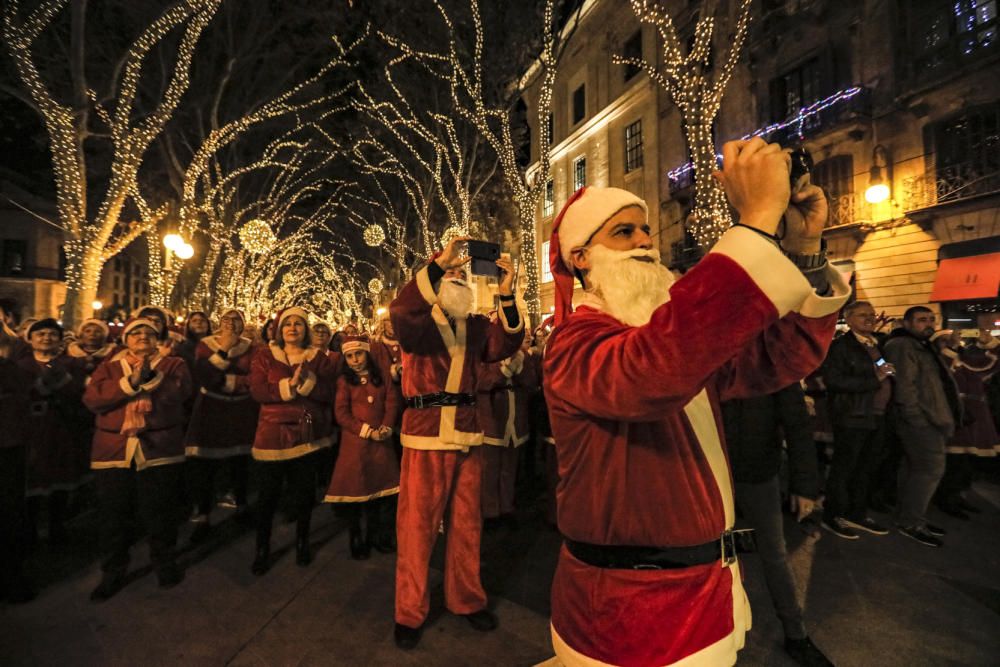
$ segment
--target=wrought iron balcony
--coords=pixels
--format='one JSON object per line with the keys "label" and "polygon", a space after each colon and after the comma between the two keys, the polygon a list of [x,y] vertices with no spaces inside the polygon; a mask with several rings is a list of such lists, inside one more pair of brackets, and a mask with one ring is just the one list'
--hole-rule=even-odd
{"label": "wrought iron balcony", "polygon": [[826,228],[834,228],[853,224],[862,217],[858,213],[859,205],[863,198],[853,192],[847,194],[834,196],[828,195],[829,215]]}
{"label": "wrought iron balcony", "polygon": [[1000,192],[1000,159],[995,155],[985,155],[975,160],[927,171],[924,174],[903,179],[903,193],[904,209],[909,212],[953,202],[957,202],[979,196]]}
{"label": "wrought iron balcony", "polygon": [[692,267],[703,257],[704,253],[703,249],[699,247],[692,237],[682,241],[673,242],[671,245],[671,259],[669,265],[670,269],[677,272],[683,273]]}

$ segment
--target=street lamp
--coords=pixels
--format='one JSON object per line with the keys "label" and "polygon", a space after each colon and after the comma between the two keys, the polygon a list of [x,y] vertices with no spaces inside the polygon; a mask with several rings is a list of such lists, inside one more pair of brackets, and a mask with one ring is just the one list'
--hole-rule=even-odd
{"label": "street lamp", "polygon": [[[890,198],[891,171],[887,151],[880,143],[873,148],[872,163],[869,185],[865,192],[865,200],[872,204],[878,204]],[[883,179],[883,167],[887,171]]]}
{"label": "street lamp", "polygon": [[92,308],[95,312],[103,309],[103,303],[99,300],[94,300],[91,304]]}
{"label": "street lamp", "polygon": [[185,260],[189,259],[193,257],[194,251],[193,246],[186,242],[182,242],[179,246],[173,249],[173,251],[180,259]]}
{"label": "street lamp", "polygon": [[186,244],[181,236],[174,233],[164,235],[163,244],[167,249],[176,253],[178,248]]}

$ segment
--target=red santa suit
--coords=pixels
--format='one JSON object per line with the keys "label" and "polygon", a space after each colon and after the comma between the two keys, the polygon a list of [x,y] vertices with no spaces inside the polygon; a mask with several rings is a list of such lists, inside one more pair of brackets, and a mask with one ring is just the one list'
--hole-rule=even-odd
{"label": "red santa suit", "polygon": [[951,368],[957,384],[965,416],[962,423],[947,444],[946,448],[947,454],[967,454],[979,457],[993,457],[1000,454],[1000,437],[997,432],[988,403],[985,382],[997,374],[1000,367],[997,363],[997,354],[1000,350],[1000,345],[992,344],[987,348],[978,343],[974,347],[964,350],[952,362]]}
{"label": "red santa suit", "polygon": [[[472,399],[460,405],[405,408],[401,433],[403,453],[397,515],[396,622],[412,628],[421,627],[430,606],[427,582],[429,560],[446,509],[445,605],[455,614],[469,614],[486,608],[486,596],[479,578],[481,461],[479,449],[483,438]],[[402,290],[390,306],[391,320],[403,351],[403,396],[413,400],[442,392],[470,397],[475,395],[477,365],[501,360],[515,353],[523,338],[520,318],[512,328],[503,309],[496,323],[479,314],[451,322],[439,305],[428,267],[424,267]]]}
{"label": "red santa suit", "polygon": [[121,346],[109,341],[110,329],[104,321],[97,319],[87,319],[78,327],[78,332],[88,325],[96,325],[103,330],[106,342],[94,352],[88,352],[78,342],[74,341],[67,346],[66,352],[67,356],[79,361],[83,368],[88,383],[92,374],[98,365],[110,355],[119,350]]}
{"label": "red santa suit", "polygon": [[[837,297],[819,298],[798,269],[770,242],[748,228],[731,228],[700,263],[671,286],[669,301],[655,310],[648,324],[632,328],[603,311],[604,305],[593,293],[570,315],[572,279],[569,250],[584,245],[604,222],[624,207],[646,205],[624,190],[585,188],[567,203],[554,228],[550,261],[557,283],[557,325],[545,349],[544,386],[559,462],[558,527],[572,544],[649,547],[658,550],[716,543],[735,521],[731,474],[722,439],[719,401],[765,394],[806,376],[823,361],[848,289],[839,273],[826,269]],[[563,545],[552,589],[552,637],[556,655],[566,665],[733,665],[750,624],[749,608],[735,557],[676,569],[620,569],[592,566],[577,558]],[[697,344],[691,332],[725,332],[725,344]],[[565,237],[559,223],[570,225]]]}
{"label": "red santa suit", "polygon": [[511,357],[503,361],[482,366],[478,382],[477,408],[484,433],[482,499],[482,514],[484,518],[494,518],[513,513],[519,447],[530,439],[530,399],[538,384],[537,367],[531,356],[519,350]]}
{"label": "red santa suit", "polygon": [[88,470],[88,444],[86,440],[92,418],[81,404],[86,376],[82,362],[63,354],[47,362],[38,361],[33,354],[22,358],[18,363],[28,376],[30,384],[30,402],[28,412],[17,417],[24,422],[25,432],[30,435],[27,457],[27,496],[45,496],[54,491],[70,491],[85,481]]}
{"label": "red santa suit", "polygon": [[[391,439],[379,441],[372,439],[372,435],[384,427],[394,428],[402,408],[402,398],[397,387],[388,376],[388,368],[380,367],[380,382],[375,384],[369,372],[357,377],[357,382],[352,382],[346,374],[338,378],[335,405],[335,417],[340,429],[340,447],[333,475],[324,501],[360,503],[399,493],[399,464]],[[344,353],[352,349],[353,341],[344,342]],[[369,364],[374,366],[377,362],[369,356]]]}
{"label": "red santa suit", "polygon": [[250,339],[240,338],[238,343],[225,352],[221,350],[218,334],[202,338],[195,349],[194,373],[198,392],[185,442],[186,456],[198,458],[219,459],[250,454],[256,431],[259,407],[250,395],[250,371],[253,348]]}
{"label": "red santa suit", "polygon": [[306,349],[302,363],[305,380],[295,393],[289,387],[294,370],[282,348],[273,341],[268,346],[256,348],[251,363],[250,386],[251,395],[260,405],[260,413],[252,449],[253,459],[260,461],[277,461],[293,459],[331,446],[333,439],[332,407],[335,389],[336,363],[316,348]]}

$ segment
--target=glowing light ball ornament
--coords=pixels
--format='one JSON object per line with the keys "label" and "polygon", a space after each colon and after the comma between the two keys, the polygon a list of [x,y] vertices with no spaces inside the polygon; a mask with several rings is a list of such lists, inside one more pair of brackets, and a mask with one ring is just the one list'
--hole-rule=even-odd
{"label": "glowing light ball ornament", "polygon": [[368,286],[369,291],[373,294],[379,294],[383,290],[384,286],[382,280],[376,277],[369,281]]}
{"label": "glowing light ball ornament", "polygon": [[366,244],[371,247],[376,247],[381,245],[385,240],[385,233],[382,227],[377,224],[373,223],[365,227],[363,231],[363,238]]}
{"label": "glowing light ball ornament", "polygon": [[333,269],[325,268],[322,274],[325,281],[331,282],[336,279],[336,275]]}
{"label": "glowing light ball ornament", "polygon": [[445,229],[441,236],[441,243],[442,247],[446,247],[455,237],[465,236],[468,232],[466,230],[456,225],[454,225]]}
{"label": "glowing light ball ornament", "polygon": [[265,252],[276,242],[276,238],[271,228],[265,221],[258,219],[248,221],[240,230],[239,235],[241,243],[246,250],[253,254],[260,254]]}

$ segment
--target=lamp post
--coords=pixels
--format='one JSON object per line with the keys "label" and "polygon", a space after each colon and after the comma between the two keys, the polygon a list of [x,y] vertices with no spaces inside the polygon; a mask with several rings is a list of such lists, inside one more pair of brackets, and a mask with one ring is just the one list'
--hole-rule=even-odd
{"label": "lamp post", "polygon": [[[872,165],[870,171],[869,185],[865,192],[865,200],[872,204],[879,204],[890,198],[892,181],[891,168],[887,150],[883,145],[879,144],[874,147],[872,157]],[[883,168],[885,172],[883,177]]]}

